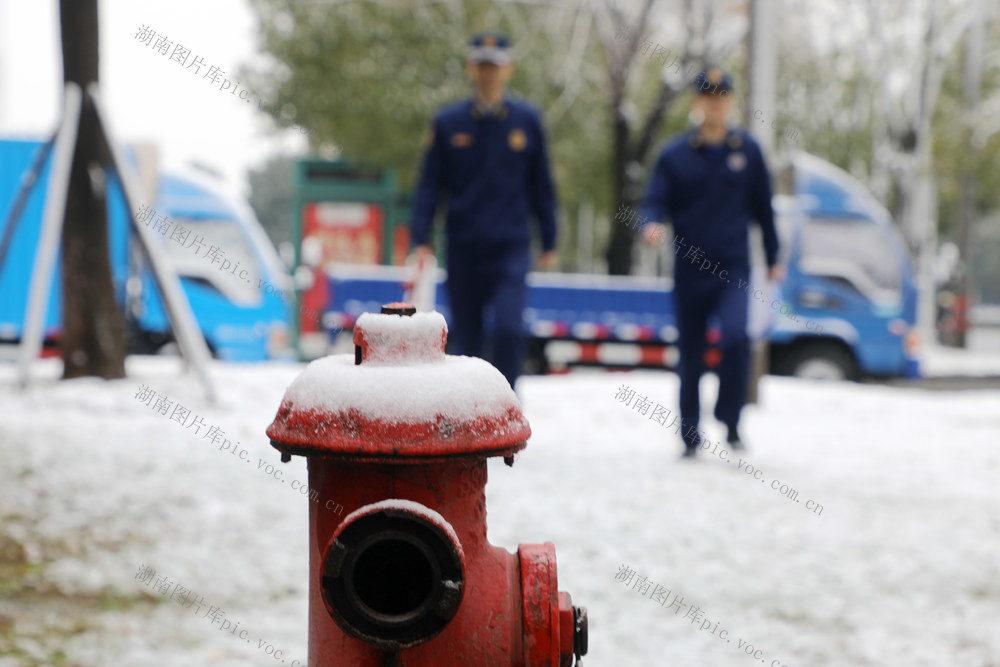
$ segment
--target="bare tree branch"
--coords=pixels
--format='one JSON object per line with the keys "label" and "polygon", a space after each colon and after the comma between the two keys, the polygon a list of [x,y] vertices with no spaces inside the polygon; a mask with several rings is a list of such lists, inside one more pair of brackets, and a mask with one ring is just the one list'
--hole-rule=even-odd
{"label": "bare tree branch", "polygon": [[550,108],[546,110],[546,115],[551,123],[557,122],[575,102],[581,92],[581,83],[580,70],[584,62],[589,33],[591,29],[593,17],[587,7],[581,7],[576,13],[573,32],[560,72],[560,76],[564,84],[563,91]]}

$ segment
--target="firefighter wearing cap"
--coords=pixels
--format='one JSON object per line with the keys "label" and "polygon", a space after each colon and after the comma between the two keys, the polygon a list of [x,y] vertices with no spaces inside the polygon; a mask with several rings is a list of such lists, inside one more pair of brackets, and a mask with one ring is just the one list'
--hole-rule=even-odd
{"label": "firefighter wearing cap", "polygon": [[[493,363],[513,386],[522,369],[524,356],[522,321],[527,292],[525,277],[531,263],[529,219],[534,218],[541,232],[540,268],[548,268],[554,263],[556,234],[555,195],[540,114],[529,105],[506,95],[506,85],[514,71],[507,38],[497,34],[480,34],[470,40],[466,70],[475,92],[471,98],[442,109],[433,120],[416,195],[411,226],[412,242],[420,259],[434,252],[428,242],[438,203],[446,200],[447,284],[450,306],[449,339],[455,354],[484,357],[487,338],[491,343]],[[487,333],[483,315],[492,311],[492,330]]]}
{"label": "firefighter wearing cap", "polygon": [[669,142],[658,158],[640,214],[647,221],[642,230],[643,241],[655,246],[666,238],[663,223],[669,220],[673,228],[674,292],[679,334],[680,408],[685,457],[694,456],[701,444],[699,386],[702,373],[707,323],[713,315],[720,321],[722,359],[718,369],[719,391],[713,414],[727,429],[727,439],[733,449],[743,448],[738,429],[741,411],[746,402],[751,345],[746,331],[749,301],[745,290],[750,271],[748,227],[752,219],[760,225],[770,280],[782,280],[784,270],[778,263],[778,241],[773,219],[769,173],[758,145],[747,133],[730,128],[726,120],[732,105],[730,75],[715,66],[699,74],[692,83],[697,92],[692,104],[692,119],[697,127]]}

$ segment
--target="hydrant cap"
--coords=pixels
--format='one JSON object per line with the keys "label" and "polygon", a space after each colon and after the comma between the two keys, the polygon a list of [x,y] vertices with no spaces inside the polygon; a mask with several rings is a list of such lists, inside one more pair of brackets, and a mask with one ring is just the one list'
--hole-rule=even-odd
{"label": "hydrant cap", "polygon": [[516,396],[501,373],[490,364],[478,358],[444,355],[447,326],[439,312],[409,314],[365,314],[356,321],[354,335],[358,355],[333,355],[311,362],[287,389],[275,420],[266,431],[274,447],[286,454],[340,455],[351,459],[411,462],[450,456],[508,456],[523,448],[531,432]]}

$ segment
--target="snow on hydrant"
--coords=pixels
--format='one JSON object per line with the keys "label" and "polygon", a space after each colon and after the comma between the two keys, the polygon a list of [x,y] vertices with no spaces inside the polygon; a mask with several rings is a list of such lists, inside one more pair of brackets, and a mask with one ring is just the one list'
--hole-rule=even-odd
{"label": "snow on hydrant", "polygon": [[[267,435],[286,462],[293,454],[307,457],[309,488],[319,494],[318,502],[310,503],[309,664],[314,667],[438,666],[471,665],[538,667],[574,666],[587,651],[588,626],[585,608],[573,606],[570,594],[558,591],[554,544],[519,545],[516,555],[488,543],[485,500],[488,457],[501,456],[511,466],[515,453],[524,448],[531,431],[516,397],[502,374],[482,359],[445,355],[446,322],[438,312],[418,313],[407,303],[383,305],[381,314],[365,313],[354,328],[355,355],[333,355],[312,362],[289,387]],[[349,512],[346,516],[325,509],[331,500]]]}

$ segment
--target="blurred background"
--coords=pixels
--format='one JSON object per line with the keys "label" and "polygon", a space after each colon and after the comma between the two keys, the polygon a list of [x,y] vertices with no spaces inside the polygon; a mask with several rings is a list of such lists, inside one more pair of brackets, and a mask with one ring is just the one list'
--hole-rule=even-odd
{"label": "blurred background", "polygon": [[[274,664],[275,658],[234,640],[133,579],[142,563],[223,604],[288,656],[305,656],[306,504],[271,479],[243,469],[134,397],[141,383],[204,416],[272,464],[278,459],[264,435],[285,387],[309,359],[352,350],[355,319],[405,295],[449,315],[443,268],[420,273],[409,259],[409,217],[426,131],[437,108],[470,93],[463,62],[468,35],[486,28],[511,34],[516,68],[510,89],[542,110],[558,194],[558,266],[529,274],[527,373],[518,387],[535,434],[514,470],[490,467],[490,537],[500,545],[553,539],[560,552],[561,585],[591,609],[592,664],[743,664],[746,659],[613,581],[623,561],[668,587],[674,582],[787,665],[1000,665],[1000,476],[1000,9],[990,0],[592,0],[460,2],[278,0],[152,1],[99,0],[96,27],[56,2],[0,1],[0,665]],[[748,128],[766,150],[787,278],[781,286],[754,279],[782,309],[755,308],[756,372],[747,429],[755,465],[825,504],[821,518],[737,478],[724,466],[678,469],[672,436],[614,402],[622,383],[671,408],[677,401],[677,329],[672,294],[673,247],[640,245],[634,216],[664,140],[689,127],[690,78],[712,63],[735,74],[735,126]],[[87,225],[62,229],[63,252],[45,268],[46,218],[53,193],[82,186],[59,176],[57,134],[66,116],[64,79],[98,83],[99,105],[84,100],[80,142],[103,134],[111,148],[93,149],[109,169],[87,181],[102,203]],[[88,318],[121,324],[117,339],[79,325]],[[72,258],[99,251],[97,273]],[[247,544],[264,556],[245,563]]]}
{"label": "blurred background", "polygon": [[[99,5],[101,86],[110,125],[121,142],[149,149],[148,186],[155,192],[178,171],[249,205],[267,235],[244,248],[254,222],[235,220],[227,252],[263,274],[250,255],[282,253],[286,273],[298,276],[288,323],[288,344],[298,356],[316,357],[337,340],[329,336],[381,297],[353,279],[349,265],[403,265],[408,249],[408,219],[424,134],[437,107],[469,94],[463,70],[464,43],[470,33],[484,27],[514,34],[517,66],[511,92],[538,104],[546,121],[559,197],[559,272],[595,275],[670,275],[670,245],[658,252],[639,247],[627,210],[637,208],[662,140],[688,127],[690,73],[716,62],[732,69],[738,82],[735,124],[747,127],[765,145],[779,192],[800,200],[783,208],[783,239],[793,275],[784,292],[796,293],[796,270],[821,250],[859,269],[879,287],[915,291],[917,308],[901,317],[914,355],[920,343],[1000,351],[997,153],[996,8],[979,2],[817,4],[810,8],[774,3],[460,3],[230,3],[135,7],[110,0]],[[49,139],[61,114],[59,7],[47,2],[30,8],[4,3],[0,131],[7,142]],[[556,313],[538,285],[526,327],[596,329],[614,343],[621,324],[638,325],[643,342],[670,344],[669,318],[652,318],[647,293],[638,305],[608,309],[576,281],[573,297],[586,306]],[[802,152],[820,158],[857,180],[839,203],[802,204],[825,186],[805,176],[778,178]],[[829,249],[819,217],[846,214],[868,193],[892,216],[886,235],[840,224]],[[36,147],[9,143],[4,153],[4,196],[13,204]],[[225,276],[189,256],[179,276],[218,284]],[[836,300],[822,283],[803,300],[783,298],[798,313]],[[534,335],[532,366],[562,365],[545,335]],[[898,241],[899,266],[875,273],[871,263]],[[860,349],[849,349],[859,373],[916,374],[903,368],[867,369]],[[23,226],[40,216],[44,188],[34,189]],[[171,338],[166,328],[141,321],[137,337]],[[29,261],[3,281],[25,293]],[[17,340],[18,314],[5,315],[0,338]],[[778,350],[770,364],[775,372],[794,372]],[[202,220],[208,211],[170,211],[162,214]],[[601,347],[627,359],[635,346]],[[781,333],[770,342],[788,352],[791,341]],[[301,317],[304,302],[325,317]],[[226,347],[206,330],[213,351]],[[396,278],[398,270],[365,274]],[[804,211],[813,223],[792,218]],[[4,301],[24,305],[12,294]]]}

